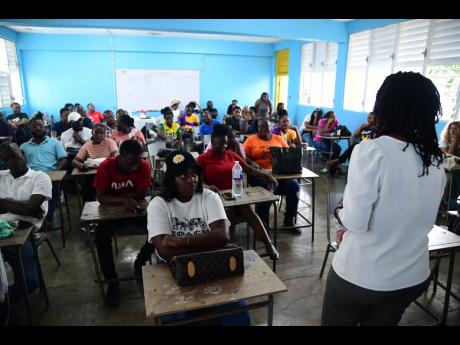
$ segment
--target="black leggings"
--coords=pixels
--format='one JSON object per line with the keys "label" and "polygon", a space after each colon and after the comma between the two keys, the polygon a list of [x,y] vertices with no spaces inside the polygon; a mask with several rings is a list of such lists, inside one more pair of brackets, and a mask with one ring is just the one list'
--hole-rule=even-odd
{"label": "black leggings", "polygon": [[326,326],[354,326],[358,325],[365,326],[394,326],[398,324],[406,308],[428,288],[430,282],[429,278],[421,284],[406,288],[392,291],[376,291],[360,287],[345,280],[338,276],[331,266],[327,279],[325,294],[323,302],[321,325]]}

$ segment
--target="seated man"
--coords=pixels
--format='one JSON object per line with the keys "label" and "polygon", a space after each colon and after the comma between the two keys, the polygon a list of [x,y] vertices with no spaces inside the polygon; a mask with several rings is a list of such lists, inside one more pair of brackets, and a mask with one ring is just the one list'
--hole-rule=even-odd
{"label": "seated man", "polygon": [[230,126],[233,130],[238,131],[246,134],[246,130],[243,129],[244,121],[242,121],[241,114],[241,109],[239,106],[235,106],[232,111],[232,115],[230,117],[226,117],[225,121],[225,125]]}
{"label": "seated man", "polygon": [[[35,171],[44,171],[63,170],[65,167],[67,154],[62,145],[58,140],[46,136],[43,121],[37,118],[33,118],[30,122],[30,125],[33,137],[27,142],[22,144],[20,148],[24,155],[28,166]],[[52,195],[52,199],[49,204],[47,219],[47,229],[51,229],[54,216],[54,211],[60,197],[60,191],[57,186],[53,186]]]}
{"label": "seated man", "polygon": [[13,135],[13,129],[4,119],[3,114],[4,113],[0,112],[0,137],[12,137]]}
{"label": "seated man", "polygon": [[[49,176],[42,172],[32,170],[31,168],[27,167],[26,162],[18,146],[13,143],[4,143],[0,145],[0,158],[6,165],[9,170],[0,171],[0,219],[6,221],[19,221],[18,227],[24,227],[29,226],[29,223],[34,224],[36,228],[40,228],[48,209],[48,202],[51,198],[52,185]],[[19,302],[25,295],[16,249],[12,247],[5,247],[1,249],[5,259],[12,267],[14,276],[14,284],[8,288],[9,301],[14,305]],[[26,281],[29,293],[33,291],[39,286],[39,282],[36,262],[35,260],[32,240],[30,237],[21,248],[21,253]]]}
{"label": "seated man", "polygon": [[117,129],[117,123],[111,110],[105,110],[103,114],[104,118],[105,119],[101,122],[104,123],[106,126],[106,138],[111,138],[112,136],[112,132]]}
{"label": "seated man", "polygon": [[68,120],[70,128],[61,134],[61,142],[65,149],[68,154],[68,159],[66,163],[66,169],[69,175],[73,171],[72,161],[79,150],[83,145],[91,139],[92,133],[91,129],[84,127],[84,122],[82,117],[77,112],[73,112],[68,115]]}
{"label": "seated man", "polygon": [[15,101],[11,106],[13,113],[6,118],[9,125],[13,128],[15,140],[18,146],[25,142],[29,140],[31,136],[30,131],[29,124],[29,119],[27,114],[21,112],[21,105]]}
{"label": "seated man", "polygon": [[221,124],[216,120],[211,117],[211,114],[209,110],[205,109],[203,112],[203,122],[200,126],[200,136],[202,137],[206,135],[210,135],[213,133],[213,129],[216,124]]}
{"label": "seated man", "polygon": [[70,128],[70,126],[68,120],[68,116],[70,113],[68,109],[64,108],[63,108],[61,109],[60,110],[60,117],[61,121],[57,122],[52,126],[51,131],[51,137],[60,140],[62,133]]}
{"label": "seated man", "polygon": [[[101,204],[110,205],[124,205],[127,212],[136,212],[137,202],[144,199],[152,182],[149,163],[142,159],[142,150],[140,144],[135,140],[124,140],[120,147],[120,156],[111,157],[102,162],[97,171],[94,183],[96,190],[97,199]],[[123,221],[118,220],[99,223],[96,232],[96,244],[102,272],[106,280],[118,279],[113,256],[112,241],[114,230],[125,225],[146,229],[146,218],[136,218]],[[107,304],[111,307],[117,307],[120,302],[118,282],[111,282],[108,287],[106,296]],[[146,242],[135,262],[136,275],[139,275],[141,267],[150,257],[154,250],[152,245]]]}

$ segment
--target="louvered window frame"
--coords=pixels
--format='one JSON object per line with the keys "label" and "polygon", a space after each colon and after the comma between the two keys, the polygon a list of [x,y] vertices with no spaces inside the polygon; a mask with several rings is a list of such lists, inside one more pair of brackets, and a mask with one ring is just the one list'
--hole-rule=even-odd
{"label": "louvered window frame", "polygon": [[[324,76],[325,72],[330,72],[334,74],[334,80],[333,93],[335,96],[335,87],[337,66],[338,42],[331,42],[321,41],[304,44],[301,49],[301,73],[299,93],[299,103],[302,105],[311,105],[327,107],[333,107],[334,98],[333,96],[332,103],[325,103],[324,98],[325,93],[324,82]],[[313,77],[314,73],[319,73],[320,75],[319,82],[321,85],[317,98],[312,97]],[[306,56],[308,50],[310,50],[309,57]],[[321,48],[324,52],[319,52]]]}
{"label": "louvered window frame", "polygon": [[[9,107],[12,102],[17,102],[21,104],[23,103],[23,96],[20,83],[19,70],[19,65],[17,57],[16,47],[15,43],[6,39],[0,37],[0,49],[2,50],[1,55],[2,57],[6,57],[6,61],[2,62],[4,66],[7,66],[5,71],[0,71],[0,107]],[[13,86],[13,78],[19,79],[15,81],[18,86],[15,93]]]}
{"label": "louvered window frame", "polygon": [[[460,65],[460,20],[456,19],[418,19],[396,24],[392,24],[384,27],[371,30],[363,31],[350,35],[348,51],[344,95],[344,109],[363,112],[373,110],[365,107],[369,68],[375,64],[372,58],[374,53],[372,44],[375,33],[382,30],[395,28],[396,32],[393,49],[391,69],[391,74],[401,70],[418,68],[423,75],[427,76],[430,66],[447,65]],[[361,104],[356,103],[351,105],[347,100],[347,90],[356,87],[348,82],[348,75],[351,70],[360,68],[363,70],[365,83],[358,86],[364,88],[363,97]],[[357,65],[352,56],[354,48],[352,42],[357,40],[354,38],[369,34],[368,54],[366,60]],[[460,111],[460,84],[459,82],[455,103],[455,107],[453,117],[458,119]],[[411,49],[422,48],[424,44],[424,49],[420,50],[420,54],[424,56],[420,59],[416,57],[416,52],[411,54]],[[446,108],[447,113],[442,114],[446,116],[451,115]],[[402,60],[402,53],[406,54]],[[411,34],[414,38],[413,42],[411,39]],[[442,47],[446,51],[441,51]],[[447,28],[451,30],[445,30]]]}

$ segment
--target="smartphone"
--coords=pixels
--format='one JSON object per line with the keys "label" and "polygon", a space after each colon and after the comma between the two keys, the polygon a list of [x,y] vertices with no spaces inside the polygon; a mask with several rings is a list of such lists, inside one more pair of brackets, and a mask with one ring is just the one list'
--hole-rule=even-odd
{"label": "smartphone", "polygon": [[225,193],[221,193],[224,199],[227,200],[233,200],[235,199],[232,193],[228,192],[223,192]]}

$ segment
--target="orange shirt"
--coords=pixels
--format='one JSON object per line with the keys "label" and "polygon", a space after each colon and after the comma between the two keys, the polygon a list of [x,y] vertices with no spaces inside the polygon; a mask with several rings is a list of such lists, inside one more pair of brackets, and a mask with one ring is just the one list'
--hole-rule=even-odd
{"label": "orange shirt", "polygon": [[272,169],[272,157],[270,152],[269,147],[288,147],[281,137],[273,134],[271,140],[268,141],[260,139],[257,134],[255,134],[247,138],[243,145],[246,153],[247,157],[265,169]]}

